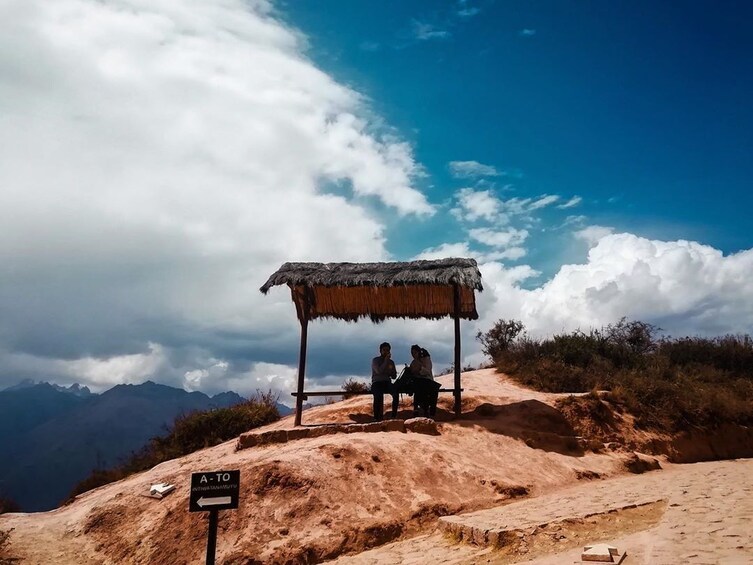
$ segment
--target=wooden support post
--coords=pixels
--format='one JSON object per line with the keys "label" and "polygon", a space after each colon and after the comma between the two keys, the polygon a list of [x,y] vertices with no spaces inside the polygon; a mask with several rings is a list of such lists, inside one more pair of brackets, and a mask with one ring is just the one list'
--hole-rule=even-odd
{"label": "wooden support post", "polygon": [[294,425],[299,426],[301,425],[304,394],[304,384],[307,348],[307,332],[308,320],[305,316],[301,321],[301,337],[299,359],[299,364],[297,388],[296,405],[295,420]]}
{"label": "wooden support post", "polygon": [[460,290],[458,285],[454,284],[453,288],[454,308],[455,349],[454,350],[454,396],[455,398],[454,411],[457,418],[461,415],[461,379],[460,375],[461,371],[461,351],[460,328]]}

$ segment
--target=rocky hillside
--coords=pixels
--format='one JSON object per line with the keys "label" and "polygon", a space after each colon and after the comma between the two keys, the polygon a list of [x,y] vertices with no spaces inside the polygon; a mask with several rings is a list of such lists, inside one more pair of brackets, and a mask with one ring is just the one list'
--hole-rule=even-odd
{"label": "rocky hillside", "polygon": [[[218,563],[310,563],[360,551],[434,527],[438,516],[500,505],[511,499],[538,494],[564,484],[624,473],[627,454],[614,445],[612,452],[580,440],[569,422],[553,405],[562,395],[537,393],[519,387],[489,369],[464,374],[463,418],[452,420],[449,395],[443,399],[435,435],[401,431],[368,432],[344,425],[342,432],[294,440],[295,434],[267,434],[278,438],[274,442],[236,451],[236,440],[158,466],[149,471],[81,495],[70,505],[44,514],[0,516],[0,529],[12,529],[9,552],[34,562],[79,563],[192,563],[200,559],[206,543],[206,515],[188,512],[188,495],[191,472],[224,469],[241,469],[241,504],[238,510],[221,513],[218,552]],[[308,410],[303,417],[306,426],[338,422],[346,424],[369,421],[370,397],[360,397]],[[177,489],[162,501],[143,496],[152,482],[173,482]],[[290,416],[257,433],[293,429]],[[404,403],[401,418],[410,415]]]}

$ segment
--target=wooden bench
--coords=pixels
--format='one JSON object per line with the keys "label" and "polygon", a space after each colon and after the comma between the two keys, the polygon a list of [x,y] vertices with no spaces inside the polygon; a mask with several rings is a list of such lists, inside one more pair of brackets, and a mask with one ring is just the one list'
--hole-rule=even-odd
{"label": "wooden bench", "polygon": [[[341,396],[346,395],[350,396],[363,395],[372,395],[372,391],[355,392],[351,392],[340,390],[336,391],[325,391],[305,392],[301,395],[303,400],[307,400],[309,396]],[[455,388],[440,388],[437,393],[455,393]],[[294,392],[290,394],[296,398],[299,393]],[[464,388],[459,388],[460,392],[464,392]],[[408,393],[402,392],[400,394],[406,394]],[[385,394],[390,394],[386,392]]]}

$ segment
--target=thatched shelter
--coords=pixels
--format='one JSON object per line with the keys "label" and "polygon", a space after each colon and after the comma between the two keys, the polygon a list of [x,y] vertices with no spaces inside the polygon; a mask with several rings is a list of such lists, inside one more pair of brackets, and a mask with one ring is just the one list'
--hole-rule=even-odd
{"label": "thatched shelter", "polygon": [[366,316],[376,323],[388,318],[436,319],[453,317],[455,325],[455,354],[454,358],[455,378],[453,393],[455,397],[455,413],[459,415],[461,398],[460,373],[460,319],[476,319],[475,290],[482,291],[481,276],[475,260],[459,258],[382,263],[285,263],[260,289],[265,295],[273,286],[287,284],[290,288],[302,330],[296,405],[296,425],[300,425],[303,399],[308,321],[318,318],[332,318],[353,321]]}

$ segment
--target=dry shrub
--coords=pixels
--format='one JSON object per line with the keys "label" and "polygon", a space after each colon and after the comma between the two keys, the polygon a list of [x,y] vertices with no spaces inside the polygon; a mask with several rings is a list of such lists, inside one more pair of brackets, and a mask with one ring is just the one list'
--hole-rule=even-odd
{"label": "dry shrub", "polygon": [[189,454],[198,450],[213,446],[236,437],[242,433],[257,427],[279,420],[280,416],[276,406],[277,396],[268,391],[235,406],[204,411],[196,411],[176,417],[166,436],[152,438],[142,450],[133,454],[122,464],[110,469],[94,469],[89,476],[74,487],[66,502],[70,501],[77,495],[92,489],[124,478],[132,474],[146,470],[162,462]]}
{"label": "dry shrub", "polygon": [[579,436],[590,437],[604,437],[615,429],[615,418],[611,407],[602,400],[597,393],[593,392],[583,396],[572,396],[561,399],[556,402],[557,407]]}
{"label": "dry shrub", "polygon": [[[485,350],[497,352],[495,359],[498,369],[505,372],[522,384],[546,392],[585,392],[596,389],[609,391],[605,397],[618,408],[625,409],[636,416],[636,425],[648,429],[673,432],[695,428],[711,429],[724,424],[753,425],[753,340],[748,336],[657,338],[658,328],[644,322],[623,320],[587,333],[581,331],[559,334],[547,339],[532,339],[516,326],[517,336],[512,340],[500,328],[508,327],[503,319],[479,338]],[[600,418],[601,405],[587,399],[583,408],[590,419]],[[501,344],[489,343],[500,336]]]}
{"label": "dry shrub", "polygon": [[0,530],[0,565],[4,563],[11,563],[13,562],[12,558],[4,556],[7,546],[9,542],[10,535],[15,528],[12,528],[8,530]]}
{"label": "dry shrub", "polygon": [[[341,388],[344,392],[349,393],[366,393],[370,392],[369,386],[363,382],[350,378],[344,382]],[[345,399],[351,398],[357,394],[344,394],[343,397]]]}

